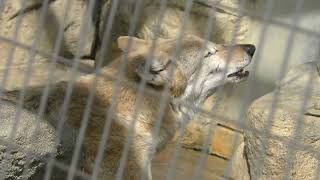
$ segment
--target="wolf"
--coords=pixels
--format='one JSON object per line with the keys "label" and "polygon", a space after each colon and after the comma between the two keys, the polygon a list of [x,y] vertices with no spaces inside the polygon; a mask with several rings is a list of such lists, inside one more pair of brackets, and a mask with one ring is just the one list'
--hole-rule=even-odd
{"label": "wolf", "polygon": [[[196,115],[197,109],[192,107],[201,106],[207,98],[215,93],[219,88],[227,83],[238,83],[246,80],[250,73],[243,69],[250,64],[255,51],[255,46],[251,44],[243,44],[231,45],[217,44],[192,35],[186,35],[180,41],[179,53],[176,53],[177,39],[160,39],[154,44],[150,41],[128,36],[122,36],[118,38],[118,47],[124,52],[123,56],[116,59],[109,65],[102,68],[100,74],[91,74],[79,77],[74,84],[69,106],[65,115],[66,124],[74,128],[79,129],[84,116],[88,97],[91,93],[93,99],[88,116],[88,122],[83,144],[84,148],[84,155],[81,159],[81,166],[86,173],[92,174],[101,140],[105,140],[106,146],[103,150],[103,154],[97,175],[99,179],[113,179],[118,172],[123,151],[129,132],[132,141],[128,145],[127,161],[123,165],[122,179],[139,179],[143,177],[152,180],[151,163],[154,151],[159,152],[171,139],[178,128],[187,123]],[[55,118],[59,120],[68,82],[61,82],[54,85],[48,97],[45,110],[46,118]],[[28,89],[24,101],[24,106],[29,109],[38,110],[41,98],[43,87]],[[15,100],[19,91],[5,92],[4,100]],[[111,125],[106,139],[101,138],[107,123]],[[161,94],[167,92],[168,100],[161,103]],[[141,82],[145,82],[145,91],[139,93],[139,86]],[[158,134],[153,133],[159,120],[160,120]],[[122,75],[121,81],[115,81],[117,77]],[[159,119],[159,109],[164,111]],[[183,102],[188,102],[193,106],[187,106]],[[130,51],[126,48],[131,45]],[[152,56],[149,50],[153,49]]]}

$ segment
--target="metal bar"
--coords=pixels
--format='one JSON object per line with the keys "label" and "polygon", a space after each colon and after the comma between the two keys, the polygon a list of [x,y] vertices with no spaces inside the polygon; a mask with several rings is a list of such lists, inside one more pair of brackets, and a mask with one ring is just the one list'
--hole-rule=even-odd
{"label": "metal bar", "polygon": [[[103,35],[102,46],[101,45],[102,51],[98,60],[97,67],[96,76],[100,75],[100,69],[102,65],[103,60],[108,54],[104,52],[106,52],[106,48],[108,43],[109,43],[111,34],[112,26],[114,22],[114,19],[117,8],[119,4],[118,0],[117,1],[113,1],[111,8],[111,10],[109,14],[107,23],[106,28]],[[111,127],[111,119],[108,120],[110,121],[107,120],[104,127],[103,132],[99,146],[95,161],[93,167],[93,171],[91,176],[90,179],[95,180],[97,179],[104,153],[104,150],[107,142],[107,138],[108,132]]]}
{"label": "metal bar", "polygon": [[[70,7],[70,1],[67,1],[66,7],[64,9],[64,13],[62,22],[60,25],[58,33],[58,37],[55,44],[53,51],[52,58],[52,60],[49,65],[49,70],[47,82],[43,91],[42,96],[40,101],[40,105],[38,111],[38,115],[37,117],[38,121],[34,130],[32,133],[31,139],[33,139],[34,141],[36,135],[40,129],[40,123],[43,118],[44,115],[47,102],[50,91],[50,86],[52,82],[52,79],[56,62],[57,62],[57,57],[59,53],[61,44],[62,43],[65,24],[65,22],[67,18],[68,10]],[[42,3],[42,10],[49,10],[47,6],[52,1],[50,0],[45,2],[44,3],[44,7]],[[24,174],[26,173],[26,169],[30,166],[31,160],[29,157],[26,161],[25,169],[23,173]],[[43,22],[41,21],[41,23],[45,23]]]}
{"label": "metal bar", "polygon": [[[162,93],[161,94],[161,99],[159,103],[159,110],[157,113],[155,121],[156,122],[153,128],[152,137],[157,137],[159,136],[163,115],[164,117],[166,103],[171,100],[169,93],[170,88],[169,85],[171,82],[167,84],[166,84],[164,89]],[[151,162],[154,157],[156,153],[156,144],[152,142],[152,143],[149,156],[148,155],[147,161],[148,161],[145,166],[144,169],[147,169],[148,166],[151,166]],[[184,19],[179,33],[182,36],[178,37],[178,41],[176,45],[176,49],[180,45],[183,32],[183,26],[185,26],[185,21]],[[164,4],[161,4],[160,11],[161,12],[163,12],[167,5],[167,1],[165,1]],[[155,29],[160,29],[162,19],[164,14],[158,18],[160,19],[157,25],[159,27]],[[169,77],[172,77],[173,72],[175,67],[171,67],[169,70]],[[179,54],[179,50],[177,49],[174,55],[174,58]],[[146,179],[147,177],[146,173],[142,178],[142,180]],[[162,1],[161,1],[162,3],[164,2]],[[175,62],[176,60],[174,59],[174,60]],[[171,78],[170,82],[172,80]]]}
{"label": "metal bar", "polygon": [[[96,158],[96,162],[94,166],[94,171],[92,176],[94,180],[95,178],[96,180],[98,173],[99,167],[101,163],[103,157],[103,153],[107,142],[106,139],[107,139],[108,131],[110,127],[111,123],[108,123],[112,121],[110,118],[107,118],[107,123],[105,125],[102,137],[100,142],[98,154]],[[161,3],[160,11],[164,11],[166,6],[166,2],[162,0]],[[160,16],[157,25],[158,28],[155,29],[158,29],[160,24],[161,24],[162,20]],[[154,47],[155,43],[156,40],[153,40],[152,43],[152,47]],[[106,31],[107,33],[109,32],[107,31]],[[156,32],[155,34],[157,34]],[[102,54],[104,54],[103,52]],[[150,61],[150,58],[149,59]]]}
{"label": "metal bar", "polygon": [[[56,41],[54,47],[52,55],[49,55],[48,59],[52,60],[50,64],[49,65],[49,70],[48,79],[43,91],[40,102],[40,104],[38,112],[39,119],[42,119],[43,116],[46,108],[49,95],[50,91],[50,86],[52,82],[52,77],[55,70],[55,65],[58,61],[59,57],[58,58],[60,51],[60,47],[62,43],[63,39],[64,29],[68,16],[69,10],[71,7],[71,0],[66,0],[66,5],[63,12],[63,18],[59,28]],[[52,167],[54,162],[53,158],[54,160],[53,154],[49,159],[49,160],[46,166],[46,171],[49,167],[50,170]],[[50,177],[45,177],[50,175],[50,173],[46,173],[44,179],[48,178]],[[35,135],[38,128],[37,126],[35,133],[34,131]]]}
{"label": "metal bar", "polygon": [[[251,74],[255,74],[257,69],[259,68],[259,61],[263,50],[265,45],[265,40],[266,36],[265,35],[267,31],[270,24],[267,21],[267,19],[271,19],[272,11],[274,7],[274,0],[270,0],[266,2],[266,6],[263,17],[264,17],[263,22],[262,28],[258,42],[258,48],[257,46],[258,51],[255,55],[255,61],[253,61]],[[250,102],[250,95],[251,95],[254,88],[252,88],[254,85],[254,81],[252,80],[253,81],[249,81],[248,87],[245,95],[241,100],[243,103],[239,110],[239,117],[237,121],[245,123],[244,120],[245,120],[246,110]],[[227,167],[224,173],[224,177],[229,177],[231,172],[231,162],[229,162]],[[237,137],[233,144],[233,150],[235,150],[235,146],[237,145],[238,137]]]}
{"label": "metal bar", "polygon": [[[275,89],[274,94],[274,96],[270,105],[271,110],[267,120],[268,124],[266,128],[264,129],[265,133],[263,134],[266,136],[263,136],[261,141],[266,145],[262,155],[260,156],[264,157],[265,152],[268,147],[268,140],[270,136],[271,132],[271,128],[276,110],[278,105],[279,97],[279,89]],[[293,48],[294,37],[296,30],[296,28],[292,28],[291,27],[289,36],[288,41],[284,55],[284,61],[283,61],[278,79],[280,81],[284,76],[288,68],[288,63],[292,48]],[[292,17],[292,22],[294,27],[298,27],[296,25],[298,24],[299,18],[299,11],[303,4],[304,3],[298,3],[302,0],[296,0],[297,4],[294,15]],[[264,160],[264,159],[260,158],[262,159],[257,159],[256,167],[260,167],[260,171],[258,177],[262,175],[262,171]]]}
{"label": "metal bar", "polygon": [[[196,170],[195,174],[193,178],[195,180],[200,179],[204,178],[203,177],[201,173],[204,168],[207,158],[209,145],[214,134],[214,127],[215,125],[212,121],[209,125],[208,132],[204,140],[201,150],[202,153],[197,164]],[[242,11],[247,1],[245,0],[241,0],[239,3],[238,7],[237,12],[239,15],[238,21],[235,24],[235,26],[232,37],[231,44],[233,44],[236,42],[236,38],[238,33],[240,24],[242,20],[241,18],[243,14],[242,15]],[[218,89],[216,93],[218,97],[216,101],[213,105],[211,109],[213,113],[217,107],[218,107],[221,100],[222,95],[224,87],[225,86],[220,86],[222,87],[218,87]],[[225,70],[224,69],[224,74],[228,73],[227,72],[227,70],[231,57],[232,52],[233,54],[234,49],[229,49],[229,51],[227,57],[227,66]]]}
{"label": "metal bar", "polygon": [[[175,174],[176,169],[175,165],[180,152],[182,147],[182,140],[185,129],[187,125],[187,123],[183,124],[179,130],[180,135],[178,139],[175,147],[176,149],[174,153],[174,156],[172,160],[173,168],[171,168],[171,175],[173,179],[173,174]],[[204,37],[205,41],[200,51],[200,52],[204,53],[204,51],[207,46],[209,40],[213,31],[213,16],[215,11],[213,10],[209,12],[209,14],[207,22],[206,32],[204,33]],[[195,75],[195,79],[199,79],[199,73],[198,71]],[[200,61],[198,68],[199,66],[200,68],[203,64],[200,58],[197,60]],[[196,89],[194,88],[190,91],[194,91]],[[184,106],[186,106],[186,103],[184,103]]]}
{"label": "metal bar", "polygon": [[[29,81],[32,74],[32,65],[34,61],[36,54],[34,51],[40,39],[44,22],[45,17],[46,18],[47,12],[46,10],[48,6],[48,0],[46,0],[43,7],[42,8],[41,13],[39,19],[40,22],[35,30],[35,34],[40,34],[39,36],[35,36],[34,41],[33,39],[32,46],[30,51],[29,58],[27,68],[25,73],[25,77],[23,81],[23,87],[19,94],[19,98],[18,102],[16,106],[16,111],[14,119],[14,123],[11,129],[10,133],[8,137],[9,141],[13,141],[16,132],[18,128],[18,125],[20,121],[20,117],[22,110],[23,105],[23,101],[26,91],[26,87]],[[15,50],[15,46],[10,50],[9,54],[9,58],[7,62],[4,76],[1,88],[4,88],[9,74],[9,66],[10,68],[12,62],[13,56]],[[19,13],[20,17],[18,17],[16,29],[14,36],[14,37],[15,42],[18,36],[18,31],[22,23],[22,17],[20,11]],[[4,166],[7,161],[8,155],[11,150],[11,146],[8,146],[2,162],[0,166]],[[24,0],[22,3],[22,8],[26,7],[26,3]]]}
{"label": "metal bar", "polygon": [[[142,82],[139,84],[138,89],[139,94],[137,95],[137,99],[136,99],[134,111],[135,111],[134,116],[129,118],[132,120],[130,127],[131,126],[128,131],[127,138],[125,139],[121,157],[120,160],[118,169],[116,173],[116,178],[117,180],[121,180],[123,177],[124,170],[127,162],[132,138],[134,133],[134,129],[137,117],[139,112],[139,108],[142,100],[143,95],[141,94],[140,93],[143,88],[144,90],[145,84],[146,86],[145,81],[146,80],[142,79]],[[129,33],[128,31],[129,36],[132,36],[136,30],[136,24],[140,15],[143,3],[141,0],[137,0],[135,5],[135,9],[134,14],[131,20],[131,23],[129,29]],[[147,61],[146,64],[146,69],[151,66],[151,62]],[[126,57],[128,61],[128,55],[130,51],[128,51],[130,50],[126,51]],[[127,47],[129,50],[131,47],[131,43],[130,41]],[[135,172],[138,173],[142,173],[140,172]]]}
{"label": "metal bar", "polygon": [[[83,49],[84,45],[84,36],[87,30],[88,24],[90,25],[90,23],[87,23],[89,18],[92,13],[93,6],[94,2],[94,0],[90,0],[89,3],[87,11],[83,14],[83,18],[84,20],[82,24],[81,25],[79,36],[80,41],[74,58],[73,59],[73,65],[71,69],[71,76],[68,84],[67,87],[64,100],[60,110],[57,128],[57,134],[58,138],[60,138],[65,120],[66,120],[66,115],[70,101],[71,96],[73,91],[73,86],[75,82],[77,75],[77,71],[80,59],[80,54]],[[49,180],[50,177],[52,172],[52,166],[51,164],[55,158],[56,157],[51,157],[48,164],[46,169],[45,180]],[[74,165],[74,161],[71,163],[73,163],[70,170],[68,174],[68,179],[72,179],[74,175],[75,169]]]}
{"label": "metal bar", "polygon": [[[87,99],[86,105],[84,111],[83,117],[81,120],[81,125],[78,136],[76,142],[75,148],[72,157],[72,159],[68,175],[67,179],[69,180],[73,180],[75,171],[76,171],[78,161],[81,150],[82,144],[89,121],[89,118],[91,110],[91,106],[93,102],[93,98],[95,94],[93,90],[92,92],[92,89],[90,89],[90,93],[88,98]],[[84,19],[83,24],[89,24],[90,26],[90,23],[88,23],[88,19],[89,19],[93,12],[92,13],[95,3],[99,1],[90,1],[88,7],[88,11]],[[80,38],[80,43],[85,43],[84,39],[81,35]],[[85,33],[86,30],[84,28],[82,32]]]}
{"label": "metal bar", "polygon": [[[186,1],[185,8],[183,16],[182,24],[181,25],[178,36],[178,40],[176,44],[176,50],[174,56],[175,59],[179,54],[182,37],[184,33],[186,24],[188,19],[191,12],[192,7],[194,2],[193,0],[188,0],[190,1]],[[174,175],[176,170],[176,165],[178,156],[180,152],[179,143],[176,143],[175,150],[172,158],[169,164],[168,172],[166,178],[167,180],[171,180],[174,179]],[[181,122],[183,123],[179,125],[182,127],[179,127],[179,133],[183,134],[181,133],[184,131],[186,124],[185,122]]]}

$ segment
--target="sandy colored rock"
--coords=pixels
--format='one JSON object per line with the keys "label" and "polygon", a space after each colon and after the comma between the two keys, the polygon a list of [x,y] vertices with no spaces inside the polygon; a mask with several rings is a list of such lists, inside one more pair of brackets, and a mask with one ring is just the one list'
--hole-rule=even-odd
{"label": "sandy colored rock", "polygon": [[[182,148],[178,157],[177,158],[176,167],[176,171],[173,179],[181,180],[185,179],[188,180],[193,178],[197,172],[196,168],[202,156],[202,152]],[[169,171],[171,161],[174,158],[175,144],[169,144],[164,150],[155,156],[152,163],[152,167],[153,179],[158,180],[162,180],[166,178]],[[224,179],[223,176],[225,169],[228,164],[227,160],[216,156],[208,156],[206,162],[201,170],[203,180],[220,180]]]}
{"label": "sandy colored rock", "polygon": [[[64,80],[70,79],[70,69],[64,65],[58,64],[53,65],[53,73],[49,73],[49,69],[53,60],[52,55],[57,49],[54,49],[58,36],[59,27],[63,25],[63,37],[60,46],[59,55],[65,57],[70,58],[69,64],[72,64],[73,56],[80,52],[79,56],[90,56],[92,52],[92,47],[94,43],[95,33],[95,27],[91,17],[87,22],[83,21],[83,14],[87,11],[86,2],[77,0],[71,0],[71,5],[66,18],[64,16],[64,10],[66,6],[67,0],[49,0],[46,16],[43,26],[39,25],[40,21],[41,7],[44,1],[34,0],[25,1],[26,5],[24,9],[22,1],[13,0],[11,1],[5,1],[5,5],[0,17],[0,36],[6,40],[0,40],[0,73],[1,85],[6,76],[6,80],[3,86],[6,90],[22,89],[20,88],[25,87],[46,85],[50,76],[51,83],[55,83]],[[78,49],[80,41],[80,29],[84,23],[88,31],[85,33],[83,47],[80,51]],[[18,29],[17,37],[14,36],[17,23],[21,17],[22,22]],[[14,46],[14,40],[23,45]]]}
{"label": "sandy colored rock", "polygon": [[[212,25],[213,29],[210,38],[213,42],[222,43],[227,43],[232,41],[237,24],[239,24],[239,30],[237,31],[236,42],[240,42],[244,40],[247,34],[246,34],[250,25],[250,20],[246,17],[241,17],[239,13],[235,11],[235,7],[239,7],[239,1],[228,1],[226,0],[222,1],[210,0],[208,1],[195,1],[192,8],[183,31],[187,34],[194,34],[203,37],[208,27],[208,17],[212,14]],[[159,12],[160,1],[154,1],[154,3],[148,4],[144,11],[147,15],[142,18],[143,23],[137,36],[147,39],[151,39],[156,37],[167,38],[176,38],[181,31],[184,15],[186,1],[170,1],[165,11],[166,12]],[[164,14],[160,28],[160,29],[157,28],[159,20],[160,14]],[[219,8],[213,11],[212,4],[214,4]],[[223,9],[228,6],[230,8]]]}
{"label": "sandy colored rock", "polygon": [[[71,128],[66,126],[63,128],[60,141],[58,138],[56,129],[57,125],[57,121],[47,121],[47,119],[40,119],[38,115],[35,112],[22,109],[16,129],[13,134],[14,135],[11,141],[9,143],[9,137],[11,133],[11,130],[15,123],[16,119],[17,105],[1,100],[0,107],[0,167],[0,179],[12,179],[16,180],[25,179],[39,180],[43,178],[46,172],[46,166],[50,157],[55,157],[60,163],[69,164],[71,162],[77,135],[77,131]],[[54,167],[52,171],[51,178],[53,180],[59,180],[67,177],[67,172],[62,169]],[[82,178],[76,177],[78,179]]]}
{"label": "sandy colored rock", "polygon": [[[192,34],[203,37],[208,28],[208,24],[212,23],[212,30],[210,34],[210,40],[217,43],[230,43],[234,40],[239,43],[244,43],[248,34],[248,30],[251,24],[251,20],[249,17],[239,14],[238,9],[240,5],[238,0],[198,0],[194,2],[183,31],[186,34]],[[176,38],[179,34],[181,30],[183,22],[185,9],[187,0],[176,0],[168,1],[165,11],[160,11],[161,4],[161,0],[157,0],[153,1],[149,0],[144,0],[141,5],[142,7],[139,15],[139,19],[136,24],[134,35],[144,39],[165,38]],[[127,0],[123,0],[115,15],[114,22],[111,32],[110,44],[106,45],[109,52],[104,54],[105,60],[105,65],[115,57],[119,55],[119,50],[116,46],[116,39],[121,35],[127,35],[130,28],[130,23],[134,14],[135,1]],[[101,12],[101,18],[99,32],[100,40],[102,40],[106,29],[107,19],[109,12],[110,14],[111,5],[110,1],[103,1]],[[250,0],[242,7],[247,10],[253,8],[255,2]],[[100,56],[101,49],[98,49],[98,53],[96,54],[96,58]],[[209,23],[208,19],[211,14],[213,20]],[[233,37],[236,31],[236,35],[235,40]],[[215,10],[211,4],[214,4]]]}
{"label": "sandy colored rock", "polygon": [[[29,179],[38,175],[44,170],[47,158],[49,157],[58,155],[58,150],[57,150],[59,142],[57,140],[55,131],[52,126],[38,118],[33,113],[23,110],[20,115],[20,121],[14,133],[12,140],[8,142],[15,120],[16,108],[13,104],[2,101],[0,105],[0,145],[0,178],[3,179],[23,179],[21,178]],[[29,162],[29,166],[25,166],[28,164]]]}
{"label": "sandy colored rock", "polygon": [[[320,146],[320,137],[319,132],[320,124],[317,105],[320,101],[320,77],[317,70],[317,63],[306,63],[293,68],[278,85],[280,85],[274,91],[260,98],[253,103],[249,109],[247,117],[248,125],[252,130],[245,131],[246,140],[246,150],[252,179],[280,179],[287,175],[289,179],[297,180],[303,179],[308,180],[314,179],[318,169],[319,161],[318,154]],[[275,112],[272,111],[271,104],[276,93],[278,93],[278,101]],[[311,85],[310,91],[305,94],[305,89],[310,86],[307,85]],[[307,103],[303,105],[305,95],[307,95]],[[270,113],[273,113],[272,122],[270,120]],[[265,137],[265,130],[267,130],[269,135]]]}
{"label": "sandy colored rock", "polygon": [[[22,23],[19,27],[17,41],[31,47],[36,40],[37,42],[35,49],[50,53],[53,52],[55,44],[57,39],[60,26],[63,28],[63,38],[60,47],[60,54],[64,56],[73,56],[80,52],[79,56],[89,56],[92,52],[92,46],[95,36],[95,28],[94,23],[89,15],[88,21],[84,21],[83,15],[87,10],[87,4],[85,1],[77,0],[71,0],[71,5],[68,10],[67,17],[64,17],[65,7],[66,9],[68,0],[50,0],[45,16],[44,22],[41,25],[40,20],[41,9],[43,1],[25,1],[26,5],[24,9],[22,1],[14,0],[10,1],[5,1],[4,11],[1,14],[0,27],[1,25],[0,35],[6,38],[13,40],[17,22],[22,15]],[[80,30],[82,25],[85,25],[86,29],[85,33],[80,37]],[[78,49],[80,45],[80,39],[84,39],[83,48],[79,51]],[[19,12],[22,12],[20,17]]]}
{"label": "sandy colored rock", "polygon": [[[211,118],[207,116],[203,115],[196,118],[188,124],[184,133],[182,143],[183,147],[190,149],[195,149],[202,150],[205,142],[207,140],[209,135],[210,137],[208,150],[210,154],[217,155],[224,158],[229,159],[231,158],[234,152],[236,147],[240,144],[242,138],[242,134],[237,130],[232,128],[225,124],[219,124],[222,122],[215,118]],[[210,126],[214,129],[212,130],[212,134],[209,133]],[[210,123],[213,123],[213,125],[210,125]]]}
{"label": "sandy colored rock", "polygon": [[[49,69],[52,61],[40,55],[36,55],[31,58],[28,51],[20,48],[17,48],[12,58],[10,58],[10,51],[9,53],[10,46],[0,43],[0,81],[4,89],[9,90],[13,90],[20,89],[23,87],[33,87],[46,85],[50,76],[51,83],[55,83],[63,80],[67,80],[70,76],[70,69],[64,65],[58,64],[53,64],[53,71],[50,73]],[[5,84],[2,84],[4,78],[6,78]],[[6,49],[5,52],[1,50]],[[27,72],[30,71],[31,73]],[[29,76],[26,75],[29,74]]]}
{"label": "sandy colored rock", "polygon": [[242,138],[242,141],[236,149],[232,157],[231,162],[231,169],[230,178],[236,180],[250,180],[249,168],[248,167],[247,160],[245,154],[245,144]]}
{"label": "sandy colored rock", "polygon": [[214,131],[214,136],[213,134],[212,142],[210,148],[210,152],[214,154],[216,154],[222,157],[228,158],[232,157],[233,154],[235,150],[238,145],[238,142],[242,139],[242,135],[240,133],[225,127],[221,126],[217,126]]}

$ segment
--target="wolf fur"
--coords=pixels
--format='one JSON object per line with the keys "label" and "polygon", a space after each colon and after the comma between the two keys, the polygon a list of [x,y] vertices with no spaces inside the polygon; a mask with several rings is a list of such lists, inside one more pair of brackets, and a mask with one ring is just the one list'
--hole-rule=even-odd
{"label": "wolf fur", "polygon": [[[129,130],[134,121],[132,141],[129,147],[128,160],[124,168],[123,179],[138,179],[142,176],[152,179],[150,163],[154,146],[158,152],[171,139],[179,127],[193,118],[196,113],[194,109],[172,100],[192,102],[194,106],[199,106],[221,86],[227,83],[236,83],[246,80],[248,73],[242,69],[250,64],[255,49],[254,45],[239,45],[229,46],[208,42],[206,47],[201,51],[205,40],[198,37],[189,35],[184,37],[181,42],[181,50],[177,57],[173,58],[177,39],[159,40],[156,44],[153,56],[148,58],[151,42],[133,37],[122,36],[118,40],[118,47],[124,51],[131,40],[132,46],[125,69],[123,78],[117,91],[116,101],[111,118],[112,122],[98,177],[102,179],[113,179],[119,167],[119,163]],[[118,77],[119,69],[125,58],[120,57],[111,64],[103,68],[99,77],[94,74],[79,77],[75,82],[65,119],[68,125],[78,129],[80,127],[92,83],[97,80],[95,89],[84,141],[84,157],[80,160],[85,172],[92,173],[92,169],[98,150],[105,124],[107,123],[106,112],[111,107],[113,94],[116,82],[105,77]],[[51,89],[45,111],[46,118],[59,120],[68,82],[62,82],[57,84]],[[27,89],[27,93],[23,100],[26,108],[38,110],[41,98],[43,87]],[[158,136],[153,134],[160,106],[161,96],[165,86],[169,86],[169,100],[165,103],[161,126]],[[137,105],[138,88],[126,85],[127,82],[138,87],[143,78],[146,83],[147,89],[151,89],[154,93],[143,93],[141,103]],[[11,92],[6,92],[3,98],[16,101],[19,90]],[[139,105],[137,114],[134,109]],[[169,68],[173,68],[172,75]]]}

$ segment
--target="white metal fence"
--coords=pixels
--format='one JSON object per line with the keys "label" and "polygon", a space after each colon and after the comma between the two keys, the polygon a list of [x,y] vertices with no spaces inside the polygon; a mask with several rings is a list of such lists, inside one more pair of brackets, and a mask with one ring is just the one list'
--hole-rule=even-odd
{"label": "white metal fence", "polygon": [[[57,133],[59,138],[63,138],[61,134],[70,100],[74,83],[77,77],[77,71],[88,72],[93,72],[92,68],[81,63],[80,58],[85,42],[84,38],[86,34],[89,22],[95,6],[95,0],[88,0],[86,13],[83,16],[84,23],[79,34],[80,43],[76,54],[72,60],[59,55],[60,48],[63,38],[64,25],[60,26],[57,38],[54,47],[54,51],[52,54],[38,50],[36,47],[39,41],[38,35],[33,41],[31,46],[22,43],[17,40],[18,33],[22,23],[23,15],[23,10],[19,11],[16,19],[16,30],[12,39],[0,35],[0,41],[7,43],[12,44],[1,84],[2,89],[6,86],[7,80],[10,75],[10,66],[14,58],[15,48],[21,48],[29,51],[28,64],[27,71],[23,74],[24,82],[16,107],[15,123],[7,141],[0,142],[8,147],[7,151],[13,150],[17,145],[11,143],[14,137],[20,121],[24,121],[19,117],[23,109],[23,100],[27,93],[27,88],[33,69],[33,65],[36,55],[42,56],[51,60],[51,65],[48,70],[49,74],[54,72],[54,64],[58,62],[68,65],[71,69],[73,75],[68,82],[65,98],[59,115],[61,119],[57,126]],[[94,73],[104,78],[113,80],[117,83],[112,96],[112,103],[109,109],[106,109],[106,122],[97,155],[92,174],[88,174],[76,168],[79,162],[81,150],[90,114],[90,111],[93,101],[96,82],[90,87],[90,92],[81,122],[81,127],[78,134],[71,164],[67,165],[59,161],[53,156],[49,158],[46,167],[45,175],[43,179],[47,180],[51,178],[53,168],[57,167],[69,173],[65,179],[72,180],[75,176],[87,179],[97,179],[99,169],[108,137],[109,130],[111,126],[112,113],[117,101],[117,95],[125,70],[125,63],[120,68],[120,74],[116,77],[107,77],[101,74],[101,68],[104,60],[108,58],[107,47],[111,40],[112,32],[112,27],[115,23],[114,18],[119,6],[121,6],[121,0],[112,0],[106,23],[105,31],[102,36],[100,48],[102,52],[100,57],[95,60],[95,68]],[[274,0],[270,0],[266,1],[265,11],[260,14],[251,13],[243,9],[246,1],[242,0],[238,8],[224,6],[223,8],[238,13],[240,17],[244,15],[263,23],[262,29],[260,34],[258,50],[269,45],[263,43],[266,37],[265,34],[270,24],[289,29],[290,33],[281,65],[281,72],[278,77],[280,81],[287,71],[294,38],[296,32],[302,33],[319,40],[320,33],[305,29],[298,26],[300,13],[299,13],[304,4],[304,0],[296,0],[291,2],[295,4],[296,9],[291,19],[293,23],[289,24],[269,18],[273,14]],[[213,8],[206,27],[205,39],[211,39],[210,35],[214,32],[213,21],[214,10],[216,4],[210,1],[200,0],[186,0],[183,19],[177,39],[176,50],[173,56],[175,57],[179,55],[180,44],[185,30],[185,24],[189,17],[192,7],[195,2],[204,4]],[[192,102],[182,102],[188,107],[198,109],[199,113],[205,113],[214,117],[218,116],[223,121],[234,124],[237,127],[246,131],[253,131],[244,122],[246,111],[246,106],[242,106],[240,110],[239,120],[234,120],[219,116],[215,113],[215,109],[220,100],[218,97],[217,102],[212,106],[211,112],[207,112],[200,107],[193,107]],[[272,135],[269,130],[271,128],[274,114],[277,109],[278,99],[278,94],[276,90],[275,92],[271,107],[271,112],[268,118],[270,123],[266,129],[262,129],[260,133],[264,134],[263,141],[267,142],[271,138],[275,138],[287,142],[292,149],[305,149],[305,147],[300,145],[292,139],[285,139]],[[190,179],[200,179],[205,165],[208,154],[206,153],[214,132],[214,128],[208,128],[210,129],[204,141],[201,155],[194,167],[196,173]],[[134,37],[143,6],[143,0],[131,1],[134,11],[127,35]],[[179,137],[175,145],[175,150],[170,163],[167,174],[162,178],[167,179],[174,179],[176,171],[176,165],[179,154],[182,147],[181,142],[183,137]],[[164,92],[157,95],[162,97],[161,104],[158,114],[159,119],[154,130],[154,135],[158,134],[161,123],[160,118],[163,116],[165,104],[171,100],[169,94],[169,87],[165,87]],[[132,140],[132,136],[128,136],[126,140],[120,161],[119,169],[117,171],[117,178],[121,180],[129,151],[129,146]],[[37,112],[40,120],[44,115],[50,89],[50,84],[52,80],[49,79],[47,84],[43,90],[40,106]],[[41,7],[41,13],[35,34],[40,34],[43,28],[47,13],[48,5],[51,0],[43,0]],[[156,93],[148,89],[144,80],[136,87],[139,91],[135,109],[137,114],[139,110],[139,104],[141,103],[144,93]],[[301,111],[295,119],[299,122],[303,117],[309,91],[313,84],[314,79],[310,78],[306,87],[303,104],[301,106]],[[255,88],[253,82],[247,82],[249,85],[244,97],[241,98],[244,104],[250,104],[250,98],[249,97]],[[259,52],[255,54],[255,60],[251,65],[254,72],[259,65],[259,57],[262,55]],[[287,155],[287,164],[294,162],[295,150],[290,150]],[[72,12],[68,11],[71,1],[66,0],[67,2],[63,10],[65,18]],[[167,0],[160,0],[160,7],[161,11],[165,10],[167,6]],[[238,20],[236,29],[233,33],[233,40],[231,44],[235,43],[238,27],[241,19]],[[0,0],[0,12],[6,5],[6,0]],[[155,29],[159,29],[163,16],[160,16]],[[297,134],[303,125],[303,123],[297,123],[298,125],[295,129]],[[224,89],[222,86],[216,93],[218,96],[223,93]],[[182,135],[187,124],[184,124],[179,130]],[[0,162],[0,166],[5,166],[6,156]],[[290,169],[286,169],[285,177],[289,177]],[[22,10],[29,1],[22,1]],[[230,167],[225,170],[225,176],[228,177]],[[319,179],[319,170],[314,179]],[[263,166],[263,160],[256,165]],[[150,58],[154,50],[152,47],[150,53]],[[32,157],[32,151],[23,150],[28,152]],[[318,152],[311,151],[319,157]],[[157,39],[153,39],[153,47],[156,40]],[[131,48],[130,42],[127,49]],[[129,134],[133,133],[132,127]],[[128,58],[125,54],[124,60]],[[125,86],[132,86],[130,83]],[[30,163],[24,166],[29,167]],[[174,73],[172,68],[170,73]],[[214,122],[210,126],[214,127]]]}

